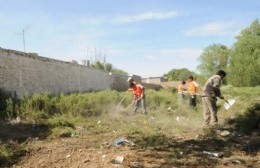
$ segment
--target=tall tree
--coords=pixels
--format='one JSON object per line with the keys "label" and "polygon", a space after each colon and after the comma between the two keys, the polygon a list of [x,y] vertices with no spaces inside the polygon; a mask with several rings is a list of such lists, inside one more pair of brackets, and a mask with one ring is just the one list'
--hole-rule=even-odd
{"label": "tall tree", "polygon": [[237,41],[234,45],[230,64],[230,79],[233,85],[236,86],[256,86],[260,85],[260,30],[260,26],[258,18],[257,20],[253,21],[251,25],[249,27],[242,30],[239,36],[237,36]]}
{"label": "tall tree", "polygon": [[197,68],[201,73],[203,75],[207,77],[208,77],[214,74],[219,70],[221,69],[223,70],[227,70],[229,60],[230,56],[230,49],[224,45],[220,44],[215,44],[208,46],[203,52],[199,58],[200,63]]}

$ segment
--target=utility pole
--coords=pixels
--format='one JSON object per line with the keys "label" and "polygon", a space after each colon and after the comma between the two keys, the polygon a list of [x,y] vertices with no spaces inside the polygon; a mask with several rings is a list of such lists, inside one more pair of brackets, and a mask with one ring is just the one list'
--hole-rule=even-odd
{"label": "utility pole", "polygon": [[22,29],[23,40],[23,44],[24,54],[25,52],[25,36],[24,35],[25,31],[26,30]]}
{"label": "utility pole", "polygon": [[23,47],[24,54],[26,52],[26,48],[25,37],[25,32],[31,28],[33,24],[34,23],[31,23],[29,24],[22,29],[22,33],[20,32],[14,34],[18,35],[22,35]]}
{"label": "utility pole", "polygon": [[106,48],[104,51],[104,55],[103,60],[104,58],[103,62],[104,60],[104,66],[105,72],[107,70],[106,63]]}

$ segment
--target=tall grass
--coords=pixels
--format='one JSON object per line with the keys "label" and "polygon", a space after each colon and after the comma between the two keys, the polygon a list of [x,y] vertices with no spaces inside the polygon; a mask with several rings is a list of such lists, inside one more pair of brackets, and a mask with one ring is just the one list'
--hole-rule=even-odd
{"label": "tall grass", "polygon": [[[119,92],[111,90],[104,90],[106,91],[81,93],[64,94],[62,93],[56,97],[48,93],[42,94],[35,94],[31,96],[26,96],[17,103],[11,98],[9,93],[2,94],[0,103],[2,103],[0,111],[6,118],[16,115],[19,115],[23,120],[50,124],[50,128],[55,126],[60,127],[69,123],[75,126],[76,122],[73,118],[95,118],[107,116],[118,119],[131,118],[132,108],[130,108],[125,112],[126,108],[132,103],[132,95],[125,92]],[[149,117],[154,117],[157,122],[160,122],[161,127],[165,129],[179,128],[180,130],[201,128],[203,119],[202,114],[202,108],[200,99],[198,96],[198,103],[196,111],[188,106],[188,100],[178,104],[178,99],[176,91],[165,89],[160,91],[148,90],[146,92],[147,109]],[[231,98],[236,98],[236,103],[227,112],[223,107],[224,101],[220,100],[218,102],[220,122],[233,116],[243,114],[250,105],[250,102],[259,100],[260,91],[260,87],[248,88],[235,88],[231,86],[225,86],[221,88],[222,92],[226,99]],[[119,106],[118,104],[126,94],[126,97]]]}

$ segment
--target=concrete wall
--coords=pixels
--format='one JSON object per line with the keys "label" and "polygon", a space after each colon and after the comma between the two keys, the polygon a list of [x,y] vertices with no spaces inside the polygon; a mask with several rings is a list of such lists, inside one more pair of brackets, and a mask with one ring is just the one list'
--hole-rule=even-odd
{"label": "concrete wall", "polygon": [[163,77],[151,77],[149,78],[144,78],[143,77],[142,82],[152,84],[161,84],[163,82],[168,82],[166,81],[168,80]]}
{"label": "concrete wall", "polygon": [[67,93],[68,92],[85,91],[96,90],[94,91],[109,89],[124,90],[128,89],[127,76],[109,74],[105,72],[87,67],[87,66],[76,64],[66,62],[39,56],[36,54],[29,54],[17,51],[12,50],[8,50],[0,48],[0,87],[5,89],[9,91],[16,92],[18,97],[22,97],[26,93],[30,94],[38,92],[39,93],[47,92],[57,94],[61,92]]}

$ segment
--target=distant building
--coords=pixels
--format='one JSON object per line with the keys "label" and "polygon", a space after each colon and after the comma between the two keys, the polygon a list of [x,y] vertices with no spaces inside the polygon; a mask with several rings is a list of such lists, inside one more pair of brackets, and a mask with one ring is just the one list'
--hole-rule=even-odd
{"label": "distant building", "polygon": [[142,78],[142,82],[143,84],[146,88],[158,90],[164,88],[177,88],[179,84],[182,81],[172,81],[168,82],[168,80],[164,77],[151,77],[147,78]]}

